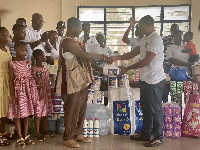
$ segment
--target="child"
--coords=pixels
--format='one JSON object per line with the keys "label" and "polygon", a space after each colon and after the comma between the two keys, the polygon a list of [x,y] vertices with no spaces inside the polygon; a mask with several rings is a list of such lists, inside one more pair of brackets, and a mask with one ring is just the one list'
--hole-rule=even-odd
{"label": "child", "polygon": [[40,105],[41,106],[40,109],[42,110],[38,117],[35,117],[35,123],[37,131],[35,136],[36,140],[40,141],[44,140],[42,135],[41,137],[39,133],[40,117],[42,117],[44,135],[49,135],[53,136],[56,134],[51,134],[47,129],[47,114],[49,114],[53,113],[53,106],[51,98],[51,88],[50,84],[49,77],[48,67],[42,65],[42,62],[46,62],[46,58],[44,53],[42,50],[38,49],[37,49],[33,51],[33,56],[36,61],[36,66],[34,66],[32,70],[32,74],[35,80],[38,84],[39,85],[38,88],[39,97]]}
{"label": "child", "polygon": [[190,56],[188,62],[193,62],[197,61],[198,57],[196,49],[196,47],[193,43],[192,38],[193,40],[193,32],[186,32],[184,35],[184,42],[186,42],[187,43],[184,50],[181,51],[184,53],[188,53]]}
{"label": "child", "polygon": [[16,24],[19,24],[24,26],[27,27],[26,22],[27,21],[23,18],[19,18],[16,20]]}
{"label": "child", "polygon": [[9,96],[10,96],[9,87],[9,80],[8,65],[12,60],[9,49],[5,46],[9,41],[9,34],[8,30],[4,27],[0,27],[0,119],[1,117],[0,126],[0,146],[9,144],[9,141],[4,138],[7,137],[12,138],[12,135],[8,133],[5,132],[5,125],[8,108]]}
{"label": "child", "polygon": [[[8,116],[6,116],[10,119],[14,119],[15,125],[17,132],[19,140],[17,140],[17,144],[20,148],[24,148],[26,143],[27,144],[34,144],[34,142],[30,139],[30,135],[28,135],[29,117],[29,116],[34,115],[36,116],[41,113],[39,99],[38,93],[35,81],[31,73],[31,60],[26,60],[24,59],[26,55],[27,49],[27,44],[21,41],[16,43],[15,42],[14,50],[15,48],[16,56],[12,62],[10,62],[9,69],[9,77],[10,83],[9,81],[10,91],[10,97],[8,111]],[[24,118],[24,136],[22,136],[21,131],[21,123],[20,118]]]}

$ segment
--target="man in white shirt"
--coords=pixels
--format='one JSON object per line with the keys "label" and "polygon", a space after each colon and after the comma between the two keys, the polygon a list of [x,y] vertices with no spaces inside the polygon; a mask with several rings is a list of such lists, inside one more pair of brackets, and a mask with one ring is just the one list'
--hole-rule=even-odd
{"label": "man in white shirt", "polygon": [[[43,23],[44,23],[42,15],[38,13],[34,13],[32,16],[32,24],[31,26],[26,28],[26,36],[24,42],[25,42],[29,43],[31,47],[33,50],[38,49],[40,49],[44,51],[46,55],[46,52],[50,52],[50,45],[48,44],[48,40],[49,36],[48,32],[44,32],[40,29],[43,27]],[[46,45],[46,46],[43,45],[47,44]]]}
{"label": "man in white shirt", "polygon": [[77,40],[82,42],[85,46],[86,51],[87,53],[87,44],[93,43],[97,43],[96,39],[95,38],[90,36],[89,33],[90,35],[90,24],[88,23],[83,23],[82,26],[82,30],[84,31],[84,35],[81,37],[77,39]]}
{"label": "man in white shirt", "polygon": [[[162,128],[163,122],[162,99],[162,90],[164,85],[166,81],[166,78],[163,67],[164,53],[164,47],[162,39],[154,30],[154,19],[148,15],[141,18],[139,22],[139,30],[145,36],[140,42],[139,46],[138,46],[130,52],[123,55],[115,56],[110,57],[113,61],[120,60],[127,60],[132,58],[140,54],[140,61],[137,63],[127,67],[121,67],[121,72],[119,73],[119,77],[128,71],[127,70],[140,68],[140,101],[141,107],[143,114],[143,118],[142,133],[137,136],[131,136],[131,140],[150,140],[149,142],[145,143],[145,146],[150,147],[158,146],[163,143],[163,133]],[[153,117],[153,122],[154,138],[151,140],[150,139],[151,136],[150,131],[152,120]]]}

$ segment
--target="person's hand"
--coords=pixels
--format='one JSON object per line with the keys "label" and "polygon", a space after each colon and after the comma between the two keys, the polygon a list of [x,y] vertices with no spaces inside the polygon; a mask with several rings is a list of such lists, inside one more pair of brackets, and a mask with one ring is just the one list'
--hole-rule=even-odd
{"label": "person's hand", "polygon": [[113,62],[117,61],[117,59],[118,61],[117,56],[111,56],[110,58],[112,61]]}
{"label": "person's hand", "polygon": [[13,97],[12,100],[13,104],[16,105],[18,104],[18,99],[15,97]]}
{"label": "person's hand", "polygon": [[108,64],[112,64],[113,63],[112,58],[111,60],[108,56],[104,56],[105,58],[104,62]]}
{"label": "person's hand", "polygon": [[118,77],[119,77],[125,74],[128,70],[128,68],[124,66],[118,66],[121,70],[118,75]]}
{"label": "person's hand", "polygon": [[46,42],[50,37],[50,33],[47,31],[48,32],[44,32],[41,37],[41,41],[43,42]]}
{"label": "person's hand", "polygon": [[132,16],[130,19],[130,25],[131,27],[135,26],[136,22],[135,24],[134,19]]}

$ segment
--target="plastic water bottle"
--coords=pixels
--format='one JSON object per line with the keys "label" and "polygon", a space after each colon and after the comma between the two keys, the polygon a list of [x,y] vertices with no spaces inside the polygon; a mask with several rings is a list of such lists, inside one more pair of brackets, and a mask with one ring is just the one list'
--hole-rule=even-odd
{"label": "plastic water bottle", "polygon": [[90,120],[88,122],[88,137],[93,137],[93,122],[91,117]]}
{"label": "plastic water bottle", "polygon": [[83,125],[83,131],[82,135],[85,137],[87,137],[87,135],[88,123],[85,117]]}
{"label": "plastic water bottle", "polygon": [[97,118],[95,118],[94,125],[94,137],[99,137],[99,122]]}

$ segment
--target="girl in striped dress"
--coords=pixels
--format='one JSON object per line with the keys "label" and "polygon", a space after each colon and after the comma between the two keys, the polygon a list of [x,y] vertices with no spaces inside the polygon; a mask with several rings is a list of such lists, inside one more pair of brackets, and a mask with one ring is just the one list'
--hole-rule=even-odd
{"label": "girl in striped dress", "polygon": [[[7,117],[10,119],[14,119],[15,125],[17,132],[19,140],[17,140],[17,144],[20,148],[24,148],[26,143],[27,144],[34,144],[34,142],[30,139],[30,135],[28,135],[29,120],[29,116],[33,115],[36,116],[41,113],[39,99],[36,83],[31,73],[31,63],[33,63],[29,60],[24,59],[26,55],[27,49],[26,43],[25,43],[21,41],[17,43],[16,42],[14,47],[16,52],[16,56],[12,62],[10,62],[9,69],[9,77],[10,83],[9,81],[10,89],[10,97]],[[21,125],[20,118],[24,118],[24,135],[21,134]]]}
{"label": "girl in striped dress", "polygon": [[[46,62],[46,57],[43,51],[39,49],[35,49],[33,53],[33,56],[36,61],[36,67],[35,65],[32,69],[32,74],[36,82],[39,86],[38,87],[39,98],[41,113],[37,116],[39,117],[35,117],[35,125],[38,126],[36,132],[35,139],[39,141],[41,141],[45,140],[43,136],[44,135],[49,135],[54,136],[54,133],[50,133],[47,129],[47,115],[53,113],[53,106],[51,96],[51,88],[50,84],[49,77],[48,67],[42,65],[42,62]],[[40,117],[42,117],[43,129],[43,135],[39,134]]]}

